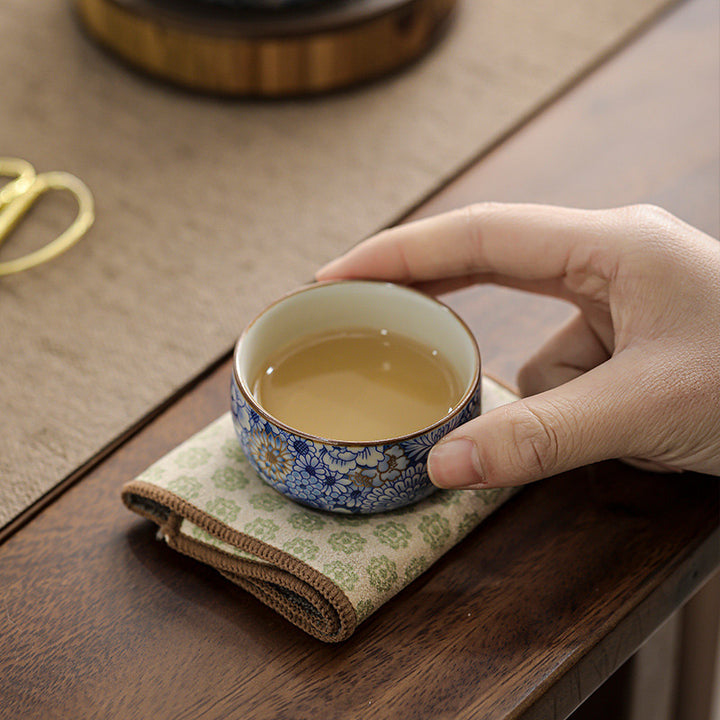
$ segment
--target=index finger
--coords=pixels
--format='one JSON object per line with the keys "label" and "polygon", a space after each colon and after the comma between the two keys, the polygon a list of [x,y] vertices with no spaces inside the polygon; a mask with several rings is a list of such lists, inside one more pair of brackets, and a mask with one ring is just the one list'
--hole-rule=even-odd
{"label": "index finger", "polygon": [[581,272],[601,260],[597,253],[598,247],[607,247],[608,224],[606,211],[590,211],[541,205],[482,203],[386,230],[356,246],[347,253],[326,265],[316,275],[318,280],[361,277],[408,283],[484,273],[530,280],[540,280],[560,278],[574,271]]}

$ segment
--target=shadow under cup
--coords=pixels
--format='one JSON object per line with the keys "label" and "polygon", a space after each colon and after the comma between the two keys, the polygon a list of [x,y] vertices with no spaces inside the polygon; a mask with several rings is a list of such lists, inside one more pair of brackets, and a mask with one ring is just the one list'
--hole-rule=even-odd
{"label": "shadow under cup", "polygon": [[[235,429],[242,448],[260,477],[274,488],[299,503],[321,510],[348,513],[378,513],[399,508],[429,496],[435,489],[427,476],[426,461],[431,447],[448,432],[479,414],[481,389],[480,356],[473,334],[452,310],[435,299],[404,286],[372,281],[340,281],[308,285],[278,300],[259,315],[244,331],[235,348],[231,389],[231,407]],[[451,412],[425,428],[404,436],[367,441],[341,441],[312,435],[289,426],[262,408],[252,392],[254,381],[271,355],[307,336],[356,328],[382,329],[408,337],[429,348],[437,348],[449,363],[463,393]]]}

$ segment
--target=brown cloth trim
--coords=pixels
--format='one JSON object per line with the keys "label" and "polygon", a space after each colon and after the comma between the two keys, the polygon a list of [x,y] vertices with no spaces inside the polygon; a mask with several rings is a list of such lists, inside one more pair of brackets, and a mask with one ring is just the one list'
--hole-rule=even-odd
{"label": "brown cloth trim", "polygon": [[[211,566],[311,635],[325,642],[339,642],[350,637],[357,627],[357,618],[354,608],[343,591],[328,578],[296,558],[254,538],[230,528],[169,491],[142,481],[135,480],[125,485],[121,493],[122,500],[129,509],[158,524],[169,546],[178,551]],[[178,530],[184,518],[221,540],[268,563],[261,563],[237,557],[182,534]]]}

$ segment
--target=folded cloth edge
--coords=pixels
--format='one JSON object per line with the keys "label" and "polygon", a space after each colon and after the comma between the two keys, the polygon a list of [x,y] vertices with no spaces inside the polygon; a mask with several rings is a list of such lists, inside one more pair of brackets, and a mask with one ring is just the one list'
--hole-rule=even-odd
{"label": "folded cloth edge", "polygon": [[[340,642],[352,635],[358,624],[356,612],[345,593],[327,577],[295,557],[229,527],[173,493],[141,480],[133,480],[123,487],[121,497],[128,509],[156,523],[170,547],[212,567],[313,636],[326,642]],[[256,556],[262,563],[235,556],[180,533],[179,528],[184,518],[221,540]]]}

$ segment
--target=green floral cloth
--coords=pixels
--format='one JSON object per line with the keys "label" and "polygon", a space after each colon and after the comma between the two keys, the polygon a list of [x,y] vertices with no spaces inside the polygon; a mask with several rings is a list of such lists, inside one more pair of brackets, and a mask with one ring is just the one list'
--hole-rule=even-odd
{"label": "green floral cloth", "polygon": [[[362,621],[417,577],[513,494],[513,488],[475,491],[440,491],[418,504],[384,514],[372,515],[347,515],[319,512],[294,503],[260,480],[242,453],[229,412],[175,449],[123,488],[122,497],[128,508],[157,522],[168,545],[211,565],[314,636],[329,642],[347,639]],[[516,399],[513,393],[488,378],[483,378],[482,406],[485,411]]]}

